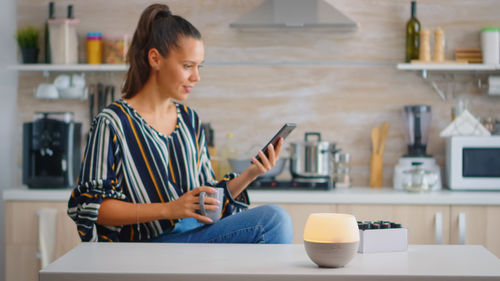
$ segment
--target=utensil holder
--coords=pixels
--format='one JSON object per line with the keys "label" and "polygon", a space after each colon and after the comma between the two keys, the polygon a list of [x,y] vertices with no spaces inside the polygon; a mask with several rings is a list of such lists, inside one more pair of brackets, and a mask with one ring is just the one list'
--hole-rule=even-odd
{"label": "utensil holder", "polygon": [[372,154],[370,160],[370,174],[369,181],[370,187],[381,187],[382,185],[382,179],[383,163],[383,159],[382,155],[378,154]]}

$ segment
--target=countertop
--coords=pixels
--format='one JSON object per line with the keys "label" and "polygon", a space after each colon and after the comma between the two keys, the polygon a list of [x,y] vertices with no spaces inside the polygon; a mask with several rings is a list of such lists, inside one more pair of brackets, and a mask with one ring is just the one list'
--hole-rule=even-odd
{"label": "countertop", "polygon": [[[445,189],[428,193],[415,194],[389,188],[354,187],[347,189],[336,189],[328,191],[309,191],[289,190],[285,191],[259,190],[249,190],[249,194],[251,202],[260,204],[267,203],[284,204],[288,203],[321,204],[401,204],[424,205],[500,205],[500,191],[453,191]],[[47,189],[43,190],[35,189],[28,189],[24,187],[22,188],[3,190],[3,200],[10,201],[67,201],[71,193],[71,189]]]}
{"label": "countertop", "polygon": [[187,244],[165,243],[83,243],[40,271],[39,281],[80,280],[114,280],[129,281],[146,280],[150,281],[161,280],[225,281],[260,280],[284,280],[288,281],[301,280],[432,280],[500,280],[500,260],[482,246],[470,245],[410,245],[407,252],[396,252],[364,254],[357,253],[353,260],[342,268],[318,268],[308,257],[302,244],[282,245],[248,244]]}

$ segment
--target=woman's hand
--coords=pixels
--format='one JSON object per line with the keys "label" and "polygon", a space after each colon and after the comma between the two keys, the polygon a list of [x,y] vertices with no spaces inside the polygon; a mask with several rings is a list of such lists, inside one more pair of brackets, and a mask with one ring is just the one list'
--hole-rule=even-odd
{"label": "woman's hand", "polygon": [[[217,191],[213,188],[208,186],[202,186],[187,192],[178,199],[166,204],[169,206],[169,210],[166,212],[169,218],[174,219],[180,219],[190,217],[196,218],[199,221],[205,223],[212,223],[211,219],[205,216],[202,216],[199,212],[200,208],[199,199],[199,194],[202,192],[210,193],[214,193]],[[206,210],[218,210],[218,200],[211,197],[205,196],[204,201]]]}
{"label": "woman's hand", "polygon": [[255,178],[265,173],[275,166],[276,162],[279,158],[279,156],[282,146],[283,142],[283,138],[280,138],[275,148],[271,143],[267,148],[268,156],[265,155],[263,151],[257,151],[260,158],[260,161],[254,157],[251,159],[252,165],[248,168],[248,172]]}

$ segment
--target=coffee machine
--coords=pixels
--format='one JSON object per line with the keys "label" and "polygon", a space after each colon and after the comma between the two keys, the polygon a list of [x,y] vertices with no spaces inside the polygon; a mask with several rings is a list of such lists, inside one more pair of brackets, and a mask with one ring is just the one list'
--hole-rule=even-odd
{"label": "coffee machine", "polygon": [[73,122],[73,114],[68,112],[45,112],[41,113],[36,113],[34,122],[27,122],[23,124],[23,184],[25,184],[30,188],[73,188],[78,175],[81,163],[81,123],[77,123]]}
{"label": "coffee machine", "polygon": [[417,165],[422,169],[435,173],[437,178],[436,183],[432,188],[432,190],[437,190],[442,189],[440,168],[436,163],[434,158],[426,153],[427,143],[429,135],[431,120],[431,107],[427,105],[406,105],[403,110],[403,117],[405,141],[407,143],[408,153],[400,158],[398,163],[395,167],[393,178],[394,189],[403,189],[403,175]]}

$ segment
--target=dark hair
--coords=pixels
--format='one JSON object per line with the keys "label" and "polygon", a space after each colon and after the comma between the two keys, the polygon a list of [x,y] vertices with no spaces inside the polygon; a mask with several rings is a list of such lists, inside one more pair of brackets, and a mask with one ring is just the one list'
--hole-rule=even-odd
{"label": "dark hair", "polygon": [[125,83],[122,90],[123,98],[131,98],[141,90],[148,79],[150,74],[150,68],[148,56],[149,49],[156,48],[163,57],[167,57],[172,48],[178,48],[178,40],[183,36],[197,39],[201,39],[201,34],[192,24],[182,17],[172,14],[168,6],[163,4],[152,4],[143,11],[140,18],[127,54],[127,61],[129,64],[129,69],[126,75]]}

